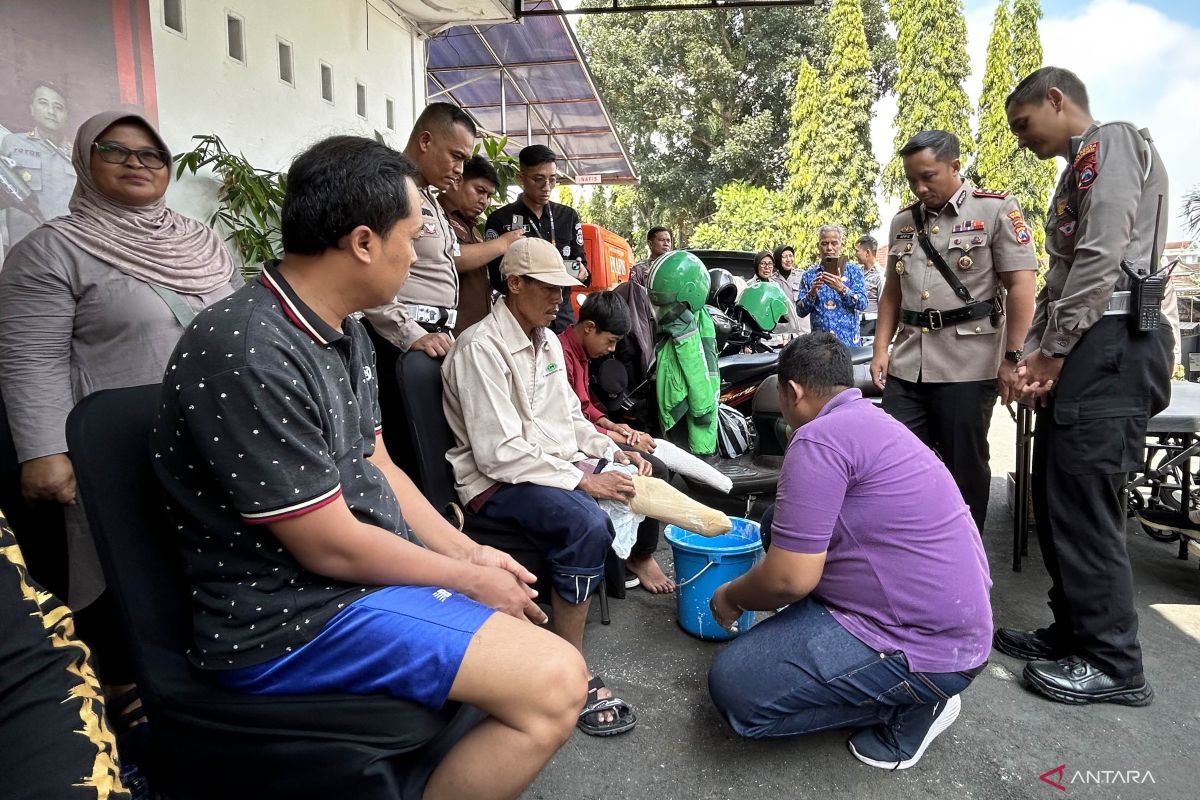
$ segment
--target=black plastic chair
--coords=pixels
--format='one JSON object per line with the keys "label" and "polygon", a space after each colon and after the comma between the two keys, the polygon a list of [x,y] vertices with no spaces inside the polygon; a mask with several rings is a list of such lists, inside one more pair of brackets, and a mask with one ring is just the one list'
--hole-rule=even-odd
{"label": "black plastic chair", "polygon": [[[462,531],[479,543],[494,547],[507,553],[539,577],[539,597],[548,597],[548,565],[527,534],[471,513],[459,505],[452,468],[445,455],[456,444],[443,409],[443,387],[440,369],[442,363],[419,351],[411,351],[398,358],[396,369],[397,382],[402,389],[399,395],[416,474],[411,476],[431,504],[456,524],[461,513]],[[602,624],[610,624],[609,589],[615,583],[621,590],[612,592],[619,597],[624,597],[624,565],[610,549],[606,567],[606,581],[602,582],[599,596]]]}
{"label": "black plastic chair", "polygon": [[67,434],[81,496],[107,581],[130,644],[138,686],[150,727],[149,753],[143,766],[155,787],[175,800],[223,798],[419,798],[430,773],[450,747],[483,716],[477,709],[453,704],[438,712],[390,697],[345,695],[251,696],[228,690],[191,665],[185,654],[191,643],[191,615],[188,583],[179,556],[176,529],[163,512],[161,491],[152,470],[149,437],[160,392],[159,385],[96,392],[82,401],[68,417]]}

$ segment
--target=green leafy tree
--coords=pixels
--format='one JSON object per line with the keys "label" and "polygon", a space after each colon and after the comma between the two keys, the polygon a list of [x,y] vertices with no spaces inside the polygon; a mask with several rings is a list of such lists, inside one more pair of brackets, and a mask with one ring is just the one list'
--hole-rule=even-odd
{"label": "green leafy tree", "polygon": [[[1055,159],[1042,161],[1026,150],[1017,150],[1014,138],[1014,154],[1011,160],[1011,176],[1009,182],[1001,187],[1013,193],[1020,205],[1032,231],[1035,245],[1040,255],[1044,253],[1044,228],[1050,195],[1056,178],[1057,166]],[[1042,16],[1040,0],[1014,0],[1012,23],[1012,40],[1011,47],[1013,70],[1013,88],[1023,78],[1043,66],[1043,53],[1038,24]]]}
{"label": "green leafy tree", "polygon": [[819,97],[825,111],[818,133],[819,146],[815,153],[818,163],[808,190],[807,206],[818,214],[822,223],[840,223],[849,231],[867,232],[873,230],[879,222],[874,190],[879,167],[871,151],[870,134],[871,108],[863,99],[870,96],[870,61],[863,24],[861,0],[834,0],[830,18],[833,48],[829,59]]}
{"label": "green leafy tree", "polygon": [[1013,89],[1015,74],[1012,63],[1009,0],[1000,0],[995,12],[991,34],[989,40],[983,84],[978,106],[978,123],[979,137],[976,157],[970,169],[971,180],[979,185],[1000,188],[1006,187],[1011,181],[1011,164],[1018,145],[1008,126],[1004,104],[1006,96]]}
{"label": "green leafy tree", "polygon": [[813,65],[804,59],[798,72],[789,115],[790,124],[786,162],[787,180],[781,200],[786,211],[782,218],[781,239],[797,247],[799,252],[810,252],[815,248],[817,239],[815,231],[820,224],[819,210],[814,201],[814,188],[819,180],[819,174],[825,166],[821,149],[821,137],[824,124],[824,99],[820,76]]}
{"label": "green leafy tree", "polygon": [[780,239],[779,221],[787,214],[786,201],[782,192],[741,182],[735,182],[719,188],[714,193],[715,211],[709,218],[695,227],[688,246],[704,248],[744,250],[759,250],[774,247]]}
{"label": "green leafy tree", "polygon": [[1182,215],[1188,229],[1193,235],[1200,235],[1200,185],[1197,185],[1184,195],[1184,199]]}
{"label": "green leafy tree", "polygon": [[556,188],[555,201],[560,204],[572,207],[575,205],[574,192],[571,186],[566,184],[561,184]]}
{"label": "green leafy tree", "polygon": [[[913,135],[923,130],[939,129],[951,132],[959,138],[966,162],[973,151],[969,101],[963,85],[970,72],[970,63],[966,45],[967,37],[962,0],[890,0],[889,13],[896,27],[897,76],[895,85],[898,106],[895,121],[894,151],[898,151]],[[892,195],[906,196],[908,191],[901,158],[894,156],[883,172],[883,188]]]}
{"label": "green leafy tree", "polygon": [[[778,189],[783,183],[788,106],[797,69],[803,56],[822,67],[831,51],[827,14],[833,0],[820,0],[817,7],[730,9],[696,12],[597,15],[580,20],[578,34],[591,70],[643,183],[634,196],[640,221],[668,224],[686,241],[685,222],[712,212],[716,187],[739,181]],[[895,72],[893,44],[889,37],[881,0],[865,0],[871,80],[867,95],[858,101],[868,105],[891,86]],[[583,5],[607,5],[607,0],[584,0]]]}

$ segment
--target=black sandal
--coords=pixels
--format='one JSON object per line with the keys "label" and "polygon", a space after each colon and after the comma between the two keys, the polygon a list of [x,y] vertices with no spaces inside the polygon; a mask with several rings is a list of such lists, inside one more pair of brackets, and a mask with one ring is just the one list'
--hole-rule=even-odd
{"label": "black sandal", "polygon": [[[598,698],[598,691],[606,686],[604,682],[599,676],[589,679],[587,696],[588,700],[579,715],[576,726],[585,733],[594,736],[610,736],[622,734],[634,728],[636,724],[636,716],[631,706],[616,696],[602,700]],[[614,719],[608,723],[588,722],[588,717],[608,710],[616,711]]]}

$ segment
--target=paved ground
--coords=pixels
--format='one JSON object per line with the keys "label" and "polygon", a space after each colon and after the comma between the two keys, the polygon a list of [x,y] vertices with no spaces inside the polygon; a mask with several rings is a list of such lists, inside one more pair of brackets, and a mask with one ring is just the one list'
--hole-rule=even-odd
{"label": "paved ground", "polygon": [[[1182,800],[1200,796],[1189,760],[1200,738],[1200,576],[1195,559],[1176,560],[1176,546],[1149,540],[1134,523],[1130,526],[1129,545],[1135,570],[1147,673],[1158,694],[1153,706],[1138,709],[1115,706],[1072,707],[1046,701],[1024,689],[1018,677],[1022,663],[995,652],[987,670],[964,695],[962,717],[933,745],[919,765],[905,772],[887,773],[860,764],[847,753],[844,733],[837,732],[788,741],[750,742],[735,739],[712,709],[705,689],[707,665],[722,645],[696,640],[677,627],[674,598],[633,590],[625,601],[614,601],[612,626],[601,626],[595,610],[586,634],[590,664],[637,710],[640,725],[629,734],[602,741],[577,732],[524,796],[541,800],[639,798],[702,800],[721,798],[859,798],[863,800],[915,798],[1099,798],[1105,800]],[[998,624],[1034,627],[1046,621],[1045,592],[1048,584],[1034,540],[1022,573],[1011,572],[1011,523],[1001,477],[996,478],[984,540],[992,566],[994,615]],[[993,457],[997,476],[1011,463],[1011,420],[998,408]],[[1039,781],[1038,775],[1065,763],[1065,793]],[[1149,771],[1155,783],[1132,784],[1111,772]],[[671,564],[665,542],[659,560]]]}

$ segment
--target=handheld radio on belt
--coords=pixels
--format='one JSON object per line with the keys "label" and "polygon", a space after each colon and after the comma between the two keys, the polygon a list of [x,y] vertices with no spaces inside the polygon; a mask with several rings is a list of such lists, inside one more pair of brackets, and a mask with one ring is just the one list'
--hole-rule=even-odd
{"label": "handheld radio on belt", "polygon": [[1128,259],[1122,259],[1120,267],[1131,280],[1131,307],[1130,324],[1133,332],[1139,333],[1152,332],[1157,329],[1163,299],[1175,262],[1165,269],[1157,269],[1159,256],[1157,252],[1159,229],[1163,197],[1160,193],[1158,197],[1149,269],[1134,269]]}

